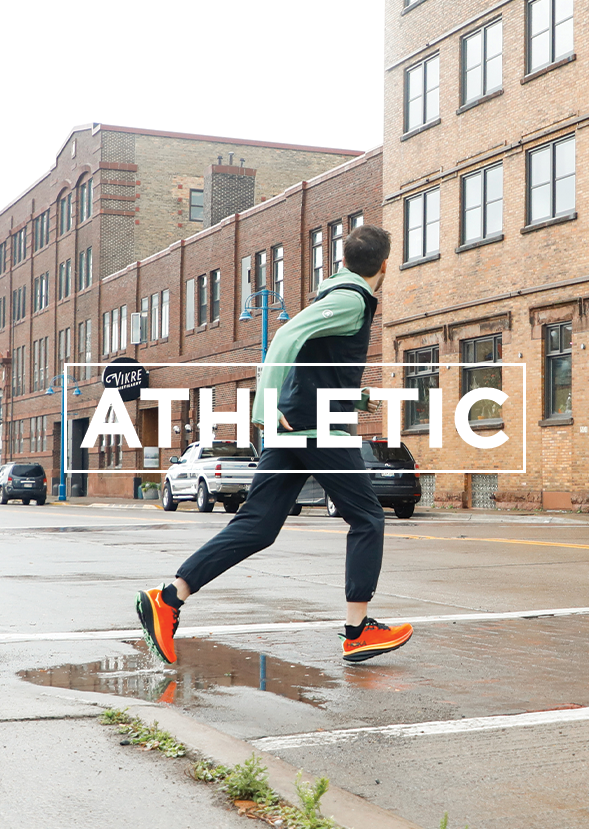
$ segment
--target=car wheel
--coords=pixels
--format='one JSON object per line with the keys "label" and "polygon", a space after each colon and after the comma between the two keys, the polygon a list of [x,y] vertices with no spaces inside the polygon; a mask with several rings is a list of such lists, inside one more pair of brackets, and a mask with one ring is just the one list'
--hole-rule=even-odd
{"label": "car wheel", "polygon": [[38,506],[42,506],[45,505],[46,501],[46,496],[42,496],[36,499],[36,503]]}
{"label": "car wheel", "polygon": [[415,504],[412,502],[408,503],[397,503],[393,505],[394,512],[398,518],[403,519],[407,519],[411,518],[414,512],[415,508]]}
{"label": "car wheel", "polygon": [[205,482],[201,481],[198,486],[196,501],[197,501],[197,507],[200,512],[211,512],[214,507],[214,502],[209,501],[209,493],[208,488]]}
{"label": "car wheel", "polygon": [[23,498],[22,501],[23,505],[28,506],[30,503],[30,499],[28,498]]}
{"label": "car wheel", "polygon": [[228,499],[224,501],[224,506],[225,512],[233,514],[237,513],[241,502],[235,499]]}
{"label": "car wheel", "polygon": [[163,489],[162,498],[162,504],[164,511],[174,511],[178,508],[178,503],[174,501],[172,494],[170,483],[166,482]]}
{"label": "car wheel", "polygon": [[332,518],[340,517],[340,513],[330,497],[326,495],[326,507],[328,516]]}
{"label": "car wheel", "polygon": [[289,513],[290,516],[298,516],[301,514],[302,510],[302,505],[297,503],[295,503],[291,509]]}
{"label": "car wheel", "polygon": [[9,499],[4,488],[5,487],[2,487],[0,497],[0,502],[3,506],[7,504]]}

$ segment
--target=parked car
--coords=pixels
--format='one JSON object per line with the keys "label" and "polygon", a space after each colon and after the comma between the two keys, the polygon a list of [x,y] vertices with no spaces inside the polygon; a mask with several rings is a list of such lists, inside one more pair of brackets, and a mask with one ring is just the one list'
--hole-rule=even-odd
{"label": "parked car", "polygon": [[11,462],[0,467],[0,504],[5,505],[9,500],[18,499],[22,500],[23,504],[28,505],[32,499],[40,506],[45,505],[47,494],[47,481],[45,471],[39,463],[25,463]]}
{"label": "parked car", "polygon": [[[413,515],[415,506],[421,498],[421,487],[419,478],[418,465],[406,445],[402,443],[400,447],[388,447],[386,439],[375,438],[362,441],[362,453],[373,487],[382,506],[393,508],[398,518],[409,518]],[[339,513],[334,504],[314,477],[310,477],[304,486],[290,515],[299,515],[303,506],[326,506],[329,517],[338,517]]]}
{"label": "parked car", "polygon": [[162,504],[165,511],[175,511],[180,501],[196,501],[199,512],[211,512],[216,502],[222,502],[226,512],[235,513],[245,499],[258,463],[258,454],[252,443],[247,448],[239,448],[234,440],[214,440],[212,447],[205,447],[198,442],[190,444],[184,451],[181,457],[174,456],[170,458],[171,467],[167,470],[162,491]]}

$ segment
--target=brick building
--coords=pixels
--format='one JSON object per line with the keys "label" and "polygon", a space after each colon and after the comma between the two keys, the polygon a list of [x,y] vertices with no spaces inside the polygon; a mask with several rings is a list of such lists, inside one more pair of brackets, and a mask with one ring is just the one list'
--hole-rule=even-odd
{"label": "brick building", "polygon": [[[391,382],[419,389],[419,401],[404,404],[404,438],[425,469],[486,469],[485,474],[442,474],[424,477],[429,497],[439,504],[490,506],[492,495],[500,506],[589,509],[589,382],[589,267],[585,230],[589,221],[589,174],[580,161],[589,155],[589,5],[586,1],[550,0],[463,0],[450,4],[437,0],[388,0],[386,7],[386,58],[383,222],[394,238],[383,308],[383,359],[406,364]],[[503,427],[510,440],[497,450],[473,450],[460,440],[451,417],[445,417],[442,448],[429,447],[430,389],[442,388],[444,405],[452,410],[461,395],[480,386],[503,387],[509,398],[502,407],[484,401],[473,406],[469,418],[476,435],[491,436]],[[527,473],[503,475],[498,471],[522,469],[523,416],[527,426]],[[527,399],[524,403],[519,365],[527,366]],[[462,369],[433,365],[438,362],[467,363]],[[485,368],[468,368],[473,361],[487,361]]]}
{"label": "brick building", "polygon": [[[358,221],[382,222],[382,150],[364,153],[127,130],[102,126],[74,131],[59,154],[54,170],[0,214],[0,353],[3,369],[2,459],[39,459],[55,483],[59,473],[60,429],[60,394],[46,395],[50,379],[62,371],[63,362],[106,363],[117,357],[134,357],[142,363],[192,363],[185,368],[152,368],[149,385],[190,388],[190,400],[173,406],[174,448],[160,455],[164,468],[169,455],[197,437],[199,387],[215,387],[215,408],[234,409],[236,388],[255,388],[255,368],[195,367],[194,363],[254,363],[260,360],[260,322],[240,323],[238,319],[247,295],[265,285],[280,293],[291,316],[312,300],[319,280],[339,267],[344,237]],[[102,391],[101,368],[88,365],[75,371],[81,395],[68,397],[69,453],[73,469],[142,469],[145,456],[108,437],[88,453],[79,446]],[[132,494],[132,475],[82,475],[71,478],[79,493]],[[157,445],[157,409],[145,400],[127,404],[144,447]],[[380,361],[380,326],[377,322],[369,359]],[[377,433],[380,423],[362,414],[362,429]],[[228,217],[202,230],[205,214],[213,222],[221,212]],[[191,208],[200,221],[189,221]],[[371,381],[381,378],[375,367]]]}

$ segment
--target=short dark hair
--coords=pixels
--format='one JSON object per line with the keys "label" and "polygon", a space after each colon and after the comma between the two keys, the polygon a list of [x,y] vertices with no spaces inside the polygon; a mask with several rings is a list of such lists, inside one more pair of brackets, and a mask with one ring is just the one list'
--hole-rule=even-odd
{"label": "short dark hair", "polygon": [[390,234],[382,228],[372,225],[361,225],[353,230],[346,239],[344,245],[344,255],[346,268],[363,277],[371,277],[377,274],[381,267],[384,260],[388,259],[390,252]]}

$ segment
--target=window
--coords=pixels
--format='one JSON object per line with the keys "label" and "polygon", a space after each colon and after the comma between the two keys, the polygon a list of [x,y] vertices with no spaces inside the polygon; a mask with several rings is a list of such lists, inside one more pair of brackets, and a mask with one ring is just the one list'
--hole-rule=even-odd
{"label": "window", "polygon": [[13,299],[12,318],[15,323],[20,321],[26,317],[26,286],[23,286],[13,291]]}
{"label": "window", "polygon": [[501,163],[462,177],[462,240],[463,244],[485,239],[502,233],[503,168]]}
{"label": "window", "polygon": [[33,313],[42,310],[49,305],[49,274],[48,272],[38,277],[36,277],[34,281],[33,304]]}
{"label": "window", "polygon": [[[105,434],[101,435],[101,441],[99,447],[99,468],[122,468],[122,435],[120,434]],[[116,416],[112,408],[107,416],[107,422],[117,422]]]}
{"label": "window", "polygon": [[245,307],[245,304],[252,292],[252,285],[251,283],[252,279],[251,268],[252,260],[250,255],[241,258],[241,304],[242,308]]}
{"label": "window", "polygon": [[284,250],[282,245],[277,245],[272,250],[272,267],[273,291],[283,298],[284,298]]}
{"label": "window", "polygon": [[71,295],[71,259],[69,259],[64,262],[60,263],[59,267],[58,286],[58,299],[61,300]]}
{"label": "window", "polygon": [[439,54],[428,59],[407,70],[406,77],[405,132],[409,132],[437,119],[439,115]]}
{"label": "window", "polygon": [[204,325],[207,321],[207,275],[202,275],[198,277],[197,284],[198,294],[197,298],[198,300],[197,323],[198,326]]}
{"label": "window", "polygon": [[311,236],[312,264],[312,270],[311,291],[317,291],[323,279],[323,237],[322,230],[317,230],[312,232]]}
{"label": "window", "polygon": [[72,195],[70,192],[68,195],[63,197],[58,200],[58,207],[59,235],[62,235],[71,229],[72,225]]}
{"label": "window", "polygon": [[127,346],[127,306],[125,305],[120,307],[120,350],[125,350]]}
{"label": "window", "polygon": [[85,250],[80,251],[79,256],[78,283],[80,291],[91,286],[92,282],[93,259],[91,246]]}
{"label": "window", "polygon": [[429,424],[429,388],[439,388],[439,365],[432,365],[439,362],[439,346],[434,346],[426,348],[407,351],[404,358],[406,363],[405,372],[405,388],[418,388],[419,397],[417,401],[405,401],[405,429]]}
{"label": "window", "polygon": [[79,221],[81,223],[88,219],[92,214],[93,182],[92,178],[89,179],[79,187]]}
{"label": "window", "polygon": [[26,393],[26,346],[21,346],[13,349],[12,364],[12,396],[18,396]]}
{"label": "window", "polygon": [[462,42],[462,103],[466,104],[502,88],[502,21],[498,20],[465,37]]}
{"label": "window", "polygon": [[256,254],[255,259],[255,290],[257,291],[267,288],[266,279],[267,257],[266,251],[261,251]]}
{"label": "window", "polygon": [[161,296],[161,335],[164,339],[169,337],[169,323],[170,301],[170,291],[167,289],[162,291]]}
{"label": "window", "polygon": [[575,137],[571,136],[563,140],[553,142],[528,152],[528,224],[544,221],[574,212],[575,206]]}
{"label": "window", "polygon": [[362,213],[358,213],[350,217],[350,231],[351,231],[364,224],[364,218]]}
{"label": "window", "polygon": [[[498,334],[489,337],[479,338],[462,342],[462,362],[469,363],[486,363],[487,365],[470,368],[465,366],[462,370],[462,395],[472,390],[484,387],[502,389],[502,371],[500,365],[493,365],[502,362],[502,336]],[[490,400],[481,400],[473,405],[470,411],[469,419],[471,422],[501,417],[501,406]]]}
{"label": "window", "polygon": [[6,271],[7,263],[7,243],[5,240],[0,246],[0,276]]}
{"label": "window", "polygon": [[64,369],[64,364],[70,362],[71,358],[71,328],[67,328],[60,331],[58,335],[58,373],[63,375]]}
{"label": "window", "polygon": [[186,303],[185,312],[186,330],[193,330],[195,326],[195,279],[191,279],[186,281]]}
{"label": "window", "polygon": [[34,248],[35,252],[41,249],[49,243],[49,210],[46,210],[38,217],[34,219]]}
{"label": "window", "polygon": [[211,321],[219,320],[220,316],[220,270],[217,269],[212,271],[210,275],[211,287]]}
{"label": "window", "polygon": [[43,390],[47,381],[49,380],[48,363],[48,337],[45,337],[33,342],[33,391]]}
{"label": "window", "polygon": [[338,222],[330,226],[330,274],[332,275],[337,273],[342,266],[343,258],[343,226],[342,222]]}
{"label": "window", "polygon": [[47,432],[47,420],[46,416],[39,416],[30,418],[30,449],[31,453],[46,451],[47,447],[46,430]]}
{"label": "window", "polygon": [[0,297],[0,330],[4,329],[6,324],[6,297]]}
{"label": "window", "polygon": [[405,200],[405,261],[408,262],[421,259],[439,253],[440,221],[440,188],[436,188]]}
{"label": "window", "polygon": [[13,236],[13,265],[16,265],[26,258],[26,225]]}
{"label": "window", "polygon": [[[91,325],[92,321],[89,319],[78,324],[78,362],[83,363],[90,363],[92,359],[91,350],[92,336]],[[92,378],[92,366],[88,365],[80,370],[80,380]]]}
{"label": "window", "polygon": [[9,425],[10,433],[11,453],[15,454],[24,453],[24,420],[20,420],[16,421],[12,421]]}
{"label": "window", "polygon": [[190,189],[189,219],[191,221],[203,221],[204,203],[204,193],[202,189]]}
{"label": "window", "polygon": [[572,322],[567,322],[546,326],[546,364],[545,368],[546,388],[546,417],[572,416]]}
{"label": "window", "polygon": [[159,339],[159,293],[151,294],[151,334],[150,339],[153,341]]}
{"label": "window", "polygon": [[527,73],[533,73],[573,53],[573,0],[529,0],[528,5],[528,15],[527,19],[528,29],[528,58]]}
{"label": "window", "polygon": [[102,348],[102,354],[107,356],[110,352],[111,348],[111,312],[104,312],[103,315]]}
{"label": "window", "polygon": [[141,298],[140,311],[140,343],[146,343],[148,339],[149,310],[149,301],[148,297]]}

